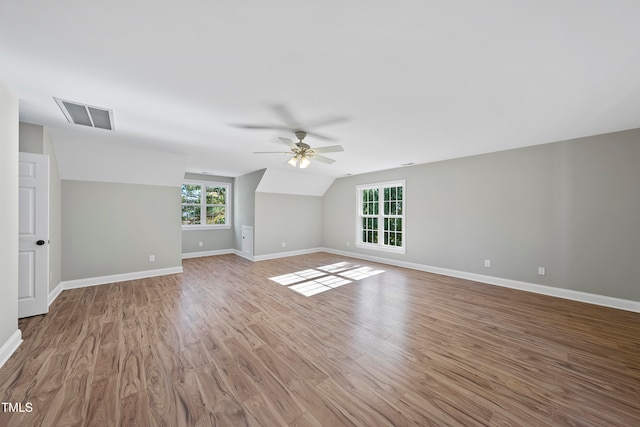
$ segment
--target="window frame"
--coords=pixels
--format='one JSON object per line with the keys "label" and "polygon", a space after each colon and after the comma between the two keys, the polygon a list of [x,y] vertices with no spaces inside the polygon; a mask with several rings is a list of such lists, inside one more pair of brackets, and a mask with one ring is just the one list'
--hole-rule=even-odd
{"label": "window frame", "polygon": [[[356,247],[360,248],[369,249],[402,254],[406,254],[406,202],[407,198],[406,183],[406,179],[398,180],[366,184],[361,184],[356,186]],[[385,214],[384,207],[385,200],[384,195],[384,188],[402,187],[402,214]],[[384,243],[385,223],[385,219],[400,218],[402,228],[399,232],[402,237],[402,246],[397,246]],[[378,190],[377,208],[373,214],[364,214],[363,190]],[[363,242],[363,232],[367,230],[363,228],[363,218],[374,218],[377,222],[376,232],[377,236],[377,243],[367,242]],[[399,233],[396,229],[394,232]]]}
{"label": "window frame", "polygon": [[[180,200],[181,212],[180,218],[182,230],[193,230],[230,229],[232,226],[232,214],[231,209],[232,191],[232,187],[231,183],[214,181],[198,180],[183,180],[181,186],[181,196]],[[182,224],[182,218],[183,206],[188,205],[194,205],[196,204],[182,203],[182,185],[198,185],[201,187],[200,210],[200,224]],[[225,224],[206,224],[206,218],[207,206],[223,206],[221,205],[206,204],[206,187],[223,187],[226,189],[224,209],[225,207]]]}

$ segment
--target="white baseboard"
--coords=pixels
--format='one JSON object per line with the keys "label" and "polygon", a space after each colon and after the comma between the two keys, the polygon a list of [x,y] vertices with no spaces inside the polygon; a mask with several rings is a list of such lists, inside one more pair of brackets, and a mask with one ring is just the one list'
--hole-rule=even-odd
{"label": "white baseboard", "polygon": [[322,248],[324,252],[360,259],[422,271],[453,277],[460,278],[493,285],[515,289],[571,300],[613,308],[640,313],[640,302],[561,288],[508,279],[455,270],[408,262],[344,251],[327,248]]}
{"label": "white baseboard", "polygon": [[4,365],[17,349],[23,341],[21,335],[21,330],[17,329],[11,336],[0,348],[0,369]]}
{"label": "white baseboard", "polygon": [[196,252],[184,253],[182,255],[182,259],[196,258],[203,257],[214,256],[228,254],[232,254],[237,251],[234,249],[222,249],[220,250],[216,250]]}
{"label": "white baseboard", "polygon": [[63,282],[61,282],[49,293],[49,297],[48,304],[50,307],[51,305],[54,301],[64,289]]}
{"label": "white baseboard", "polygon": [[255,259],[251,256],[244,253],[240,250],[236,249],[233,249],[233,253],[236,255],[251,261],[255,261]]}
{"label": "white baseboard", "polygon": [[181,265],[180,267],[175,267],[127,273],[105,276],[65,281],[61,282],[64,290],[71,289],[114,283],[159,276],[182,273],[183,269]]}
{"label": "white baseboard", "polygon": [[[304,255],[324,251],[324,248],[312,248],[310,249],[282,252],[253,256],[248,255],[237,249],[233,249],[216,251],[192,253],[183,254],[183,259],[202,256],[207,256],[225,254],[231,254],[231,253],[251,261],[260,261],[295,256]],[[189,256],[193,254],[203,254],[201,255]]]}
{"label": "white baseboard", "polygon": [[325,251],[324,248],[310,248],[312,249],[307,249],[292,251],[275,253],[263,255],[254,256],[253,259],[255,261],[260,261],[281,258],[295,256],[303,255]]}

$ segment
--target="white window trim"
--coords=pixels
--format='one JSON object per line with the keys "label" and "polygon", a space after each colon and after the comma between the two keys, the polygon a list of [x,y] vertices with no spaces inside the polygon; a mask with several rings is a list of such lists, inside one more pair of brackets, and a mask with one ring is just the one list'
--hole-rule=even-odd
{"label": "white window trim", "polygon": [[[227,187],[225,214],[225,218],[227,219],[227,224],[208,224],[186,225],[182,225],[182,230],[200,230],[223,229],[228,229],[232,228],[232,209],[231,205],[232,195],[232,184],[227,182],[223,182],[200,180],[183,180],[181,184],[199,185],[203,187]],[[205,208],[206,200],[205,193],[204,191],[201,200],[201,207]],[[180,204],[182,208],[182,203],[180,203]],[[200,211],[205,213],[206,211]]]}
{"label": "white window trim", "polygon": [[[357,248],[361,248],[394,253],[406,254],[406,243],[407,231],[406,227],[407,209],[407,203],[406,205],[407,196],[406,179],[400,180],[375,183],[356,185],[356,236],[355,240]],[[382,243],[375,244],[362,242],[361,216],[362,208],[362,202],[361,191],[365,189],[389,187],[394,187],[403,186],[403,205],[402,226],[403,238],[401,247],[385,245]],[[379,225],[379,233],[382,234],[382,225]],[[379,197],[379,203],[382,203],[384,197]],[[378,212],[383,212],[381,205]],[[378,241],[384,242],[379,236]]]}

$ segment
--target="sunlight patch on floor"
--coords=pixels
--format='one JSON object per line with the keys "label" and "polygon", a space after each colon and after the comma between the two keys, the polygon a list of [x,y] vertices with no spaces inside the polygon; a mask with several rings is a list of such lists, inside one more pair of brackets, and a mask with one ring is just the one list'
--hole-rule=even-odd
{"label": "sunlight patch on floor", "polygon": [[311,296],[369,277],[385,272],[382,270],[346,262],[338,263],[269,278],[273,281],[306,296]]}

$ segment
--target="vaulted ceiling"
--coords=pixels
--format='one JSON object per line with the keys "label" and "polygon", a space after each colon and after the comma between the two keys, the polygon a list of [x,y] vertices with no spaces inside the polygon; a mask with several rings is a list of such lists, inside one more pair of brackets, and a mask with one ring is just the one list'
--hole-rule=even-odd
{"label": "vaulted ceiling", "polygon": [[[145,0],[101,2],[71,0],[62,2],[23,0],[0,3],[0,77],[20,98],[20,120],[47,126],[69,165],[77,148],[98,154],[111,147],[116,153],[136,152],[180,157],[187,171],[237,176],[262,168],[292,170],[285,154],[251,154],[255,151],[287,151],[277,137],[295,138],[290,131],[244,129],[232,124],[286,124],[286,112],[311,130],[335,138],[332,142],[310,136],[304,141],[314,146],[341,144],[345,152],[327,154],[335,164],[313,163],[304,173],[335,177],[434,161],[640,127],[640,1],[530,0],[361,2],[327,0],[313,3],[283,0],[234,2]],[[57,97],[113,110],[115,132],[69,124],[52,98]]]}

